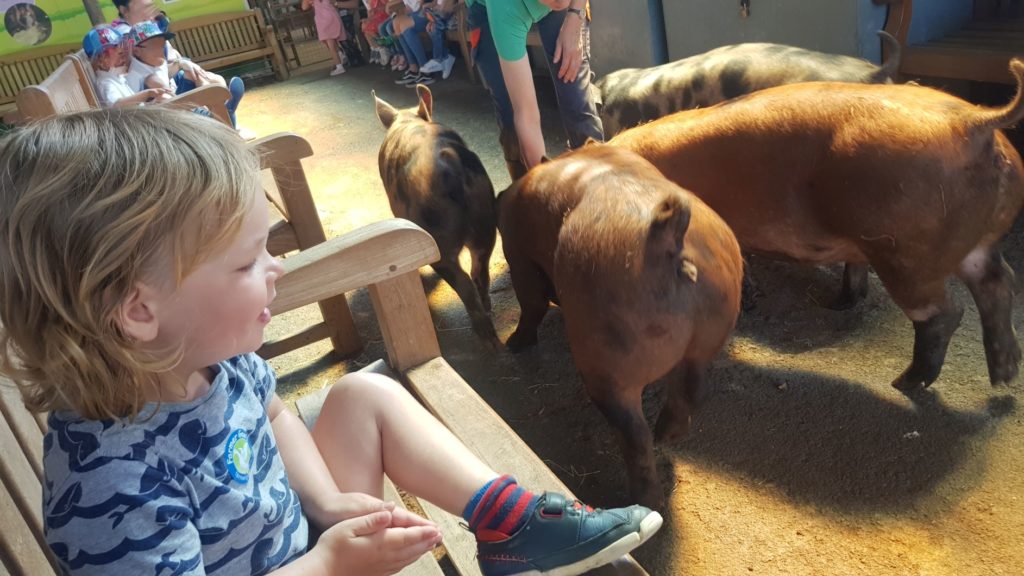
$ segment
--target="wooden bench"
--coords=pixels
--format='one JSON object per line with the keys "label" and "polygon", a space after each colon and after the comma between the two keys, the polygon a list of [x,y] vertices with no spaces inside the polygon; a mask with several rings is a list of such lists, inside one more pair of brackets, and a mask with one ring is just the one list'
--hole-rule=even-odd
{"label": "wooden bench", "polygon": [[176,34],[174,44],[177,50],[205,69],[213,70],[231,65],[255,60],[268,59],[278,80],[286,80],[289,75],[281,50],[272,27],[265,24],[261,13],[257,10],[206,15],[173,22],[170,29]]}
{"label": "wooden bench", "polygon": [[[83,52],[79,52],[69,56],[48,76],[38,84],[27,86],[20,91],[16,99],[17,109],[25,120],[37,120],[60,114],[65,114],[101,108],[93,84],[94,74]],[[221,121],[230,125],[225,104],[230,95],[226,88],[218,86],[206,86],[178,96],[161,105],[188,108],[206,106]]]}
{"label": "wooden bench", "polygon": [[61,63],[66,55],[79,48],[79,44],[61,44],[17,53],[0,59],[0,109],[7,107],[13,108],[18,93],[27,86],[40,83],[46,79]]}
{"label": "wooden bench", "polygon": [[[909,80],[922,76],[1015,85],[1016,81],[1009,71],[1009,61],[1014,57],[1024,56],[1024,18],[999,19],[992,10],[993,2],[989,0],[976,0],[974,18],[958,31],[920,44],[906,45],[903,49],[899,74]],[[912,16],[913,0],[875,0],[876,3],[890,5],[886,29],[905,46]]]}
{"label": "wooden bench", "polygon": [[[286,272],[278,282],[278,296],[271,307],[276,314],[363,287],[368,287],[387,351],[387,363],[378,362],[368,369],[390,375],[399,380],[473,451],[496,470],[511,473],[526,485],[572,493],[507,425],[441,357],[418,269],[440,258],[436,245],[430,235],[410,222],[396,219],[373,224],[303,251],[283,261]],[[10,573],[53,574],[52,559],[43,537],[41,509],[41,447],[45,424],[25,411],[16,393],[6,387],[1,395],[0,448],[5,456],[0,462],[0,514],[4,514],[6,528],[0,532],[0,560]],[[427,515],[442,527],[446,557],[461,575],[479,575],[472,536],[457,525],[461,520],[421,500]],[[299,413],[309,425],[315,420],[327,389],[297,402]],[[592,573],[642,575],[647,573],[628,556]],[[405,575],[442,575],[439,563],[427,554],[401,573]],[[389,487],[388,497],[395,498],[393,490]]]}

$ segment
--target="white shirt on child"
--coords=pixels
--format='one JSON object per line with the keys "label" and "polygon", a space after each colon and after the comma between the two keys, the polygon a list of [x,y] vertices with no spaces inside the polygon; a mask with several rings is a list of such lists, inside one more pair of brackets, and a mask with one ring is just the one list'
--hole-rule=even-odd
{"label": "white shirt on child", "polygon": [[168,65],[166,60],[159,66],[151,66],[142,62],[136,58],[132,56],[127,75],[127,82],[130,87],[137,92],[141,91],[146,89],[145,83],[145,79],[151,75],[155,75],[166,82],[172,93],[176,91],[176,85],[173,79],[169,77]]}
{"label": "white shirt on child", "polygon": [[112,71],[96,70],[96,90],[97,96],[102,107],[111,107],[118,101],[124,98],[132,96],[136,93],[129,85],[125,75]]}
{"label": "white shirt on child", "polygon": [[415,12],[419,10],[422,4],[422,0],[404,0],[404,2],[410,11]]}

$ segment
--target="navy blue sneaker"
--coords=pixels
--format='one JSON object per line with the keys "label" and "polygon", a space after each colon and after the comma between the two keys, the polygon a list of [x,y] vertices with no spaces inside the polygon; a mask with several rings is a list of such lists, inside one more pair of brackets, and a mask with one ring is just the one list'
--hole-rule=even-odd
{"label": "navy blue sneaker", "polygon": [[227,86],[231,97],[225,102],[225,106],[229,115],[229,118],[233,127],[237,127],[236,116],[236,110],[245,92],[245,85],[241,78],[237,77],[232,77],[229,81]]}
{"label": "navy blue sneaker", "polygon": [[557,576],[574,576],[608,563],[626,554],[649,539],[662,526],[662,518],[659,513],[638,505],[610,510],[593,509],[577,501],[571,501],[556,493],[546,492],[541,497],[532,515],[516,533],[506,537],[499,534],[477,534],[478,562],[484,576],[538,575]]}

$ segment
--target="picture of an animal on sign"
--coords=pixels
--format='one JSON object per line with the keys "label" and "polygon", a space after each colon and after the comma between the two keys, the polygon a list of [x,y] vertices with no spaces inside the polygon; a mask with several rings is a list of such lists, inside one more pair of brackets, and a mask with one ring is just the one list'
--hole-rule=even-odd
{"label": "picture of an animal on sign", "polygon": [[[397,217],[411,220],[431,234],[439,248],[440,260],[431,266],[455,291],[467,309],[473,330],[483,341],[496,348],[501,346],[488,312],[491,306],[489,291],[489,263],[496,239],[496,206],[493,186],[480,160],[455,131],[432,120],[433,96],[428,87],[416,86],[418,98],[417,106],[400,111],[374,95],[377,116],[387,131],[379,152],[378,165],[392,212]],[[471,272],[468,276],[458,263],[459,254],[464,247],[468,248],[472,259]]]}

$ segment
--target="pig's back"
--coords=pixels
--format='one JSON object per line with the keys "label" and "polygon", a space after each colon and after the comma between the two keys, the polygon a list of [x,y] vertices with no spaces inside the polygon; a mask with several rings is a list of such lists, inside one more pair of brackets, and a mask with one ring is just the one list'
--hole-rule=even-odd
{"label": "pig's back", "polygon": [[602,95],[601,115],[606,124],[606,136],[610,137],[627,128],[682,110],[706,107],[756,91],[792,83],[822,81],[857,83],[889,82],[878,66],[861,59],[841,55],[827,54],[785,45],[764,43],[746,43],[723,47],[678,61],[646,69],[623,69],[606,76],[595,83]]}

